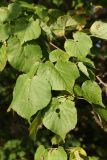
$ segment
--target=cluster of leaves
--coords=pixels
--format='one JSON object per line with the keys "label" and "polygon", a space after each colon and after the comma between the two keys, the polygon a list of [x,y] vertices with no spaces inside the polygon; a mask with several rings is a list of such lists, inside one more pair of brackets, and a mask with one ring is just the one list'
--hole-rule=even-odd
{"label": "cluster of leaves", "polygon": [[[43,147],[45,146],[40,145],[42,146],[38,146],[40,147],[38,148],[34,158],[36,160],[38,160],[42,157],[44,157],[44,159],[55,160],[53,159],[57,160],[55,159],[63,160],[67,160],[67,155],[64,149],[62,148],[64,147],[60,147],[52,149],[52,148],[48,151]],[[82,160],[81,156],[84,157],[86,157],[86,153],[82,148],[78,147],[74,147],[73,149],[73,146],[70,150],[70,147],[68,151],[69,157],[69,159],[72,160],[78,159],[79,160],[79,159]]]}
{"label": "cluster of leaves", "polygon": [[[20,74],[16,82],[13,93],[13,99],[8,110],[9,112],[12,108],[19,115],[29,121],[30,129],[30,136],[35,139],[37,131],[42,124],[48,129],[60,137],[65,141],[67,133],[76,127],[77,121],[77,109],[75,105],[78,99],[83,99],[92,105],[91,110],[105,121],[107,121],[107,111],[105,106],[102,101],[102,92],[100,87],[96,81],[94,62],[91,59],[91,49],[93,46],[92,37],[96,37],[107,40],[107,23],[100,21],[96,21],[87,27],[87,22],[86,13],[81,15],[76,15],[68,11],[67,13],[58,9],[49,9],[45,6],[40,4],[37,5],[28,3],[23,1],[10,2],[8,6],[1,6],[0,9],[0,72],[5,68],[6,64],[10,64],[14,69],[18,70]],[[57,149],[50,149],[48,153],[43,146],[40,146],[35,156],[35,160],[38,160],[42,157],[50,159],[62,159],[66,160],[67,156],[62,146]],[[69,150],[69,160],[78,159],[84,159],[79,156],[86,157],[85,151],[81,148],[73,148]],[[59,5],[63,4],[63,1],[56,1],[54,0],[53,3]]]}
{"label": "cluster of leaves", "polygon": [[22,160],[26,160],[25,155],[26,154],[24,150],[21,145],[21,141],[19,140],[11,140],[7,142],[6,143],[4,146],[5,147],[0,148],[0,159],[2,160],[6,159],[11,160],[19,159]]}

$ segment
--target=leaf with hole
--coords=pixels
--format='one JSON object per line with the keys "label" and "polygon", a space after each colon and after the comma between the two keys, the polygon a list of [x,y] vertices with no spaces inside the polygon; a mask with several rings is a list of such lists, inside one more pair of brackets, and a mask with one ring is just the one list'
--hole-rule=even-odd
{"label": "leaf with hole", "polygon": [[77,121],[77,112],[75,107],[75,103],[73,101],[67,100],[63,98],[59,99],[57,98],[53,98],[53,99],[50,105],[49,104],[49,108],[46,112],[43,119],[43,123],[45,127],[58,135],[64,140],[67,133],[71,130],[75,128]]}

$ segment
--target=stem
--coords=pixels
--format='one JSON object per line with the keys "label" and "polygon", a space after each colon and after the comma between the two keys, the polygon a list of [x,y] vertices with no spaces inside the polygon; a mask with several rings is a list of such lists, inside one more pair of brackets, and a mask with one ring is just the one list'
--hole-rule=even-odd
{"label": "stem", "polygon": [[56,49],[58,49],[64,52],[64,51],[51,42],[48,43]]}
{"label": "stem", "polygon": [[100,83],[101,84],[105,87],[107,88],[107,83],[104,83],[99,76],[96,76],[97,79]]}

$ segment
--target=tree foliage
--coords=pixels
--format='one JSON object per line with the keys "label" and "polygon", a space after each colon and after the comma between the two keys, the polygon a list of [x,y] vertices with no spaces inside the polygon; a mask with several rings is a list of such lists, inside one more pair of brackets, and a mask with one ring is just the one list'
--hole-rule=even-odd
{"label": "tree foliage", "polygon": [[[102,97],[102,87],[107,90],[107,85],[100,78],[97,71],[97,62],[94,61],[102,54],[104,59],[106,59],[107,51],[107,24],[103,17],[107,12],[107,8],[103,8],[106,1],[99,2],[88,0],[77,0],[69,1],[59,0],[37,1],[37,2],[25,0],[13,0],[5,2],[2,0],[0,3],[0,73],[0,77],[7,75],[15,82],[9,85],[13,92],[13,96],[7,100],[8,111],[15,111],[19,116],[24,118],[29,125],[29,131],[30,137],[34,140],[39,139],[36,137],[41,129],[46,128],[48,134],[54,135],[51,141],[53,145],[49,148],[46,146],[40,145],[34,156],[35,160],[93,160],[98,160],[97,156],[104,158],[99,152],[95,157],[87,155],[85,149],[85,145],[80,144],[79,146],[71,145],[67,142],[68,136],[77,130],[78,130],[78,125],[81,121],[81,117],[85,117],[83,122],[88,117],[84,115],[87,111],[94,125],[94,121],[106,132],[107,112],[106,101]],[[7,81],[4,87],[1,82],[0,87],[0,92],[3,96],[3,89],[5,90],[8,84]],[[58,147],[54,149],[54,145]],[[102,70],[99,74],[102,75]],[[13,155],[14,158],[17,155]]]}

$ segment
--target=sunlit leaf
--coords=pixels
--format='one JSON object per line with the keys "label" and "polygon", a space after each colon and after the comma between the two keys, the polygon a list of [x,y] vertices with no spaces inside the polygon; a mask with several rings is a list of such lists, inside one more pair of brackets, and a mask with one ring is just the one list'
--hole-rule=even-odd
{"label": "sunlit leaf", "polygon": [[75,39],[67,39],[65,42],[64,46],[67,53],[72,57],[77,57],[78,59],[82,59],[87,56],[87,55],[90,51],[90,49],[92,46],[92,42],[90,38],[86,33],[81,32],[77,32],[73,34],[73,38]]}
{"label": "sunlit leaf", "polygon": [[11,108],[17,112],[20,116],[29,120],[30,120],[30,117],[36,113],[38,111],[46,107],[50,101],[51,97],[51,88],[48,82],[44,79],[40,77],[36,76],[32,77],[32,78],[30,77],[26,74],[19,76],[19,78],[17,80],[13,93],[13,99],[9,109]]}
{"label": "sunlit leaf", "polygon": [[97,21],[95,21],[92,25],[90,29],[90,31],[93,36],[107,40],[107,22]]}
{"label": "sunlit leaf", "polygon": [[8,39],[9,35],[11,34],[11,30],[9,25],[7,24],[0,24],[0,41],[2,41],[2,42]]}
{"label": "sunlit leaf", "polygon": [[53,99],[50,105],[48,110],[46,111],[43,121],[43,123],[45,127],[58,135],[64,140],[65,137],[67,133],[71,130],[75,128],[77,121],[77,113],[74,102],[69,100],[66,100],[62,98],[62,99],[53,98]]}
{"label": "sunlit leaf", "polygon": [[40,36],[41,32],[41,27],[40,29],[39,21],[38,20],[34,21],[32,21],[28,23],[25,21],[24,22],[22,18],[21,20],[17,21],[15,28],[15,36],[16,34],[19,39],[22,45],[25,41],[26,42],[34,39],[36,39]]}
{"label": "sunlit leaf", "polygon": [[29,72],[32,67],[35,63],[36,62],[40,61],[40,60],[42,57],[42,51],[39,45],[37,44],[30,43],[23,46],[21,46],[20,41],[15,37],[13,37],[9,39],[8,44],[7,55],[8,53],[8,60],[9,62],[12,66],[20,71],[27,72]]}
{"label": "sunlit leaf", "polygon": [[67,155],[64,149],[62,149],[64,148],[60,146],[56,149],[50,150],[48,153],[48,160],[67,160]]}
{"label": "sunlit leaf", "polygon": [[5,45],[1,45],[3,46],[0,46],[0,70],[1,72],[4,68],[6,64],[7,60],[7,54]]}
{"label": "sunlit leaf", "polygon": [[34,160],[48,160],[48,153],[46,149],[45,149],[43,145],[40,145],[37,149],[37,150],[34,156]]}
{"label": "sunlit leaf", "polygon": [[38,69],[38,74],[42,75],[43,76],[49,81],[51,85],[53,90],[66,90],[72,93],[73,92],[73,88],[75,81],[79,76],[79,72],[77,66],[76,67],[75,63],[70,62],[66,62],[58,61],[55,66],[52,63],[48,62],[40,66],[39,71]]}
{"label": "sunlit leaf", "polygon": [[103,103],[102,102],[102,94],[101,89],[97,83],[93,81],[89,80],[85,81],[82,85],[83,96],[89,103],[94,104],[101,105],[99,106],[105,107]]}

